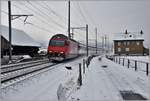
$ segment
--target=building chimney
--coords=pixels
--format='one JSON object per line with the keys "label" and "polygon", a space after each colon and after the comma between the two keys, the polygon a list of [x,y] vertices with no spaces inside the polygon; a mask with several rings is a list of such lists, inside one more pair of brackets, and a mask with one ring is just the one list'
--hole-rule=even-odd
{"label": "building chimney", "polygon": [[140,32],[141,35],[144,34],[142,30]]}
{"label": "building chimney", "polygon": [[127,29],[125,30],[125,34],[128,34]]}

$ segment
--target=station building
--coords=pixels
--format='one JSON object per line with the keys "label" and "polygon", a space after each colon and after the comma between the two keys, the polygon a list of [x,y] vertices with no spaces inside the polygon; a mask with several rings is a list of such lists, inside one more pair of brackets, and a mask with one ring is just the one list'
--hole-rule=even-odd
{"label": "station building", "polygon": [[[26,33],[24,31],[12,28],[12,55],[28,55],[33,56],[38,53],[40,46],[40,44],[35,41]],[[9,55],[9,44],[10,46],[8,39],[9,41],[9,28],[7,26],[1,25],[0,26],[1,45],[1,58],[6,55]]]}
{"label": "station building", "polygon": [[117,55],[143,55],[148,54],[148,49],[145,48],[143,44],[144,40],[143,33],[142,29],[141,32],[127,32],[127,31],[126,29],[125,33],[123,33],[115,34],[114,43],[114,54]]}

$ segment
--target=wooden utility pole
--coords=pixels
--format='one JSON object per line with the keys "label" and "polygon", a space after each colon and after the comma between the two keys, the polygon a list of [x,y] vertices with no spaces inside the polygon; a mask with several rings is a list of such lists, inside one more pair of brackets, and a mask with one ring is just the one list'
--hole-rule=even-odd
{"label": "wooden utility pole", "polygon": [[88,25],[86,23],[86,45],[87,55],[87,57],[89,53],[88,52]]}
{"label": "wooden utility pole", "polygon": [[9,45],[10,43],[9,48],[9,60],[12,60],[12,39],[11,41],[12,37],[12,32],[11,28],[12,30],[11,25],[11,1],[8,1],[8,15],[9,29]]}
{"label": "wooden utility pole", "polygon": [[70,31],[70,0],[68,2],[68,37],[71,38]]}
{"label": "wooden utility pole", "polygon": [[97,53],[97,28],[95,28],[96,39],[95,42],[96,40],[95,44],[96,50],[96,55]]}

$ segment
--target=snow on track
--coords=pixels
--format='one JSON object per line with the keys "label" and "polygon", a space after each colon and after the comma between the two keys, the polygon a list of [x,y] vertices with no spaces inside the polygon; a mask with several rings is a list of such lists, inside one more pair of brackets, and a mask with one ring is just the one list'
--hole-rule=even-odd
{"label": "snow on track", "polygon": [[0,100],[54,100],[56,101],[57,99],[57,91],[59,84],[64,82],[68,75],[67,76],[67,71],[65,67],[69,63],[71,66],[76,67],[76,64],[77,66],[79,62],[80,63],[83,57],[79,57],[78,59],[75,59],[68,62],[61,63],[55,66],[58,68],[56,68],[51,70],[47,70],[47,71],[40,74],[36,76],[32,77],[27,80],[25,80],[15,85],[8,87],[5,90],[4,88],[0,96]]}

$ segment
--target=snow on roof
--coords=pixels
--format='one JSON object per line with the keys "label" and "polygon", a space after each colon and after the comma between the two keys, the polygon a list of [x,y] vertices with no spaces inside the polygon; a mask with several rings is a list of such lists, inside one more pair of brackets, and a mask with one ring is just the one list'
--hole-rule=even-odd
{"label": "snow on roof", "polygon": [[[35,41],[28,35],[24,32],[24,31],[12,28],[12,45],[27,46],[35,46],[40,47],[40,44]],[[8,40],[9,40],[9,30],[7,26],[1,25],[0,26],[0,34]]]}
{"label": "snow on roof", "polygon": [[144,41],[143,33],[142,35],[139,31],[139,33],[129,32],[127,34],[123,33],[118,33],[114,35],[114,41],[121,40],[143,40]]}

